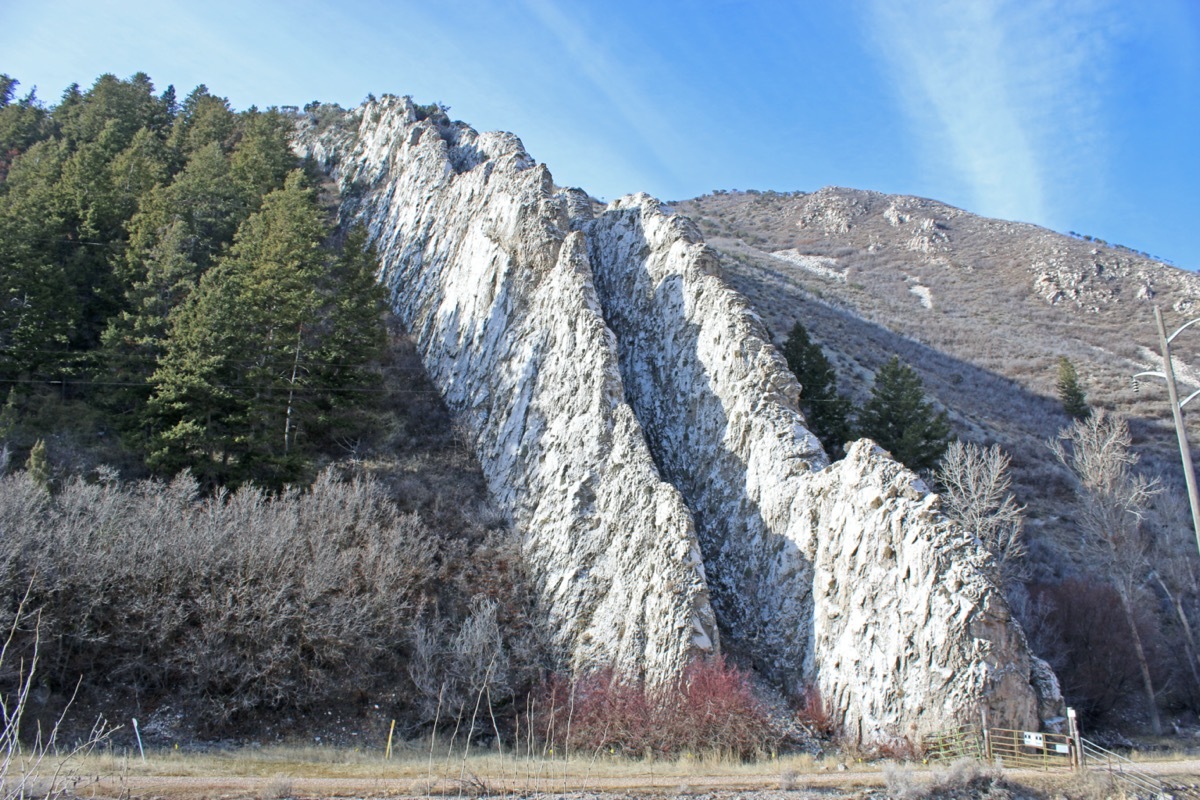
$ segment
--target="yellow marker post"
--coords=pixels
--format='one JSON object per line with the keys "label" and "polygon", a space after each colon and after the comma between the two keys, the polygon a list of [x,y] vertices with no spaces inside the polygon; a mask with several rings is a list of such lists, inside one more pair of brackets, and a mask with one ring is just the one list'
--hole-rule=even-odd
{"label": "yellow marker post", "polygon": [[395,720],[393,719],[390,726],[386,749],[385,760],[390,760],[392,749],[393,736],[395,725]]}

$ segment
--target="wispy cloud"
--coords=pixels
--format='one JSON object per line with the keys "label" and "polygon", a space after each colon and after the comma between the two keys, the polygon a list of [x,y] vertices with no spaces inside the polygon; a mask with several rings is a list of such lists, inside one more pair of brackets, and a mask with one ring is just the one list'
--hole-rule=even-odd
{"label": "wispy cloud", "polygon": [[[564,12],[563,5],[546,0],[525,0],[525,6],[571,57],[571,62],[562,67],[576,69],[605,99],[653,161],[653,169],[660,174],[660,184],[681,185],[680,176],[673,164],[677,163],[678,154],[672,145],[675,140],[673,125],[663,112],[664,86],[646,86],[634,66],[610,54],[597,38],[580,25],[578,15]],[[665,81],[666,76],[650,74],[648,79]]]}
{"label": "wispy cloud", "polygon": [[1060,215],[1059,199],[1066,190],[1078,191],[1097,178],[1086,174],[1097,150],[1104,147],[1101,107],[1107,41],[1115,23],[1102,0],[1063,2],[1059,0],[937,0],[913,4],[876,0],[871,5],[871,28],[917,136],[923,138],[931,169],[943,162],[953,171],[952,180],[965,184],[976,212],[1052,225]]}

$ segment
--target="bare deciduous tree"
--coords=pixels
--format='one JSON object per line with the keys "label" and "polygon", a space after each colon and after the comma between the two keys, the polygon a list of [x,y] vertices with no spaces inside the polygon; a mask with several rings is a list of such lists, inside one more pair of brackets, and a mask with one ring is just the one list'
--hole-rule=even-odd
{"label": "bare deciduous tree", "polygon": [[1119,596],[1139,665],[1154,733],[1159,736],[1162,730],[1157,708],[1153,683],[1144,646],[1137,628],[1134,607],[1138,594],[1148,583],[1151,573],[1147,556],[1151,541],[1143,519],[1148,503],[1158,491],[1157,482],[1133,472],[1139,457],[1131,449],[1131,437],[1125,421],[1119,417],[1099,411],[1063,430],[1050,445],[1058,459],[1075,477],[1081,535],[1077,545],[1080,553],[1097,574],[1105,577]]}
{"label": "bare deciduous tree", "polygon": [[986,449],[975,444],[955,441],[949,447],[935,475],[942,490],[943,508],[947,516],[979,539],[995,558],[1000,582],[1005,588],[1018,583],[1028,575],[1024,558],[1026,551],[1023,539],[1023,506],[1018,505],[1010,490],[1011,482],[1009,471],[1010,458],[996,444]]}
{"label": "bare deciduous tree", "polygon": [[1192,522],[1185,488],[1179,486],[1177,491],[1164,491],[1154,506],[1156,529],[1161,533],[1156,545],[1155,567],[1152,577],[1153,582],[1162,592],[1173,611],[1177,622],[1185,660],[1195,691],[1200,693],[1200,649],[1191,619],[1196,610],[1196,601],[1200,596],[1200,564],[1192,538]]}

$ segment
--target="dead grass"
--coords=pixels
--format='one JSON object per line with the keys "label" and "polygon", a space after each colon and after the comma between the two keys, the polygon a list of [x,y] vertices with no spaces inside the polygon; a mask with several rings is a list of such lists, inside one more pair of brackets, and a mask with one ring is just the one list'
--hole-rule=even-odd
{"label": "dead grass", "polygon": [[[277,799],[347,796],[448,796],[535,795],[585,791],[661,795],[740,791],[814,791],[825,797],[860,796],[884,787],[895,790],[891,796],[922,798],[977,784],[999,785],[1001,774],[973,762],[929,767],[892,761],[865,761],[844,755],[816,759],[809,754],[767,757],[748,763],[713,755],[688,753],[676,759],[639,759],[599,754],[593,757],[551,755],[531,757],[497,753],[494,749],[472,748],[468,755],[439,741],[431,758],[426,740],[399,745],[389,761],[381,749],[344,748],[292,745],[209,752],[152,751],[143,764],[135,754],[93,754],[82,761],[76,774],[83,775],[91,793],[195,800],[215,797]],[[1002,786],[1018,786],[1071,800],[1101,800],[1109,787],[1103,776],[1066,773],[1004,772]],[[1179,762],[1181,771],[1194,768],[1194,762]]]}
{"label": "dead grass", "polygon": [[808,754],[773,756],[747,762],[714,753],[686,753],[674,759],[634,758],[604,754],[562,756],[558,754],[528,756],[497,753],[495,749],[474,747],[464,756],[461,746],[451,750],[440,740],[431,759],[427,741],[406,742],[394,748],[392,759],[385,759],[381,748],[377,750],[299,745],[287,745],[204,752],[173,750],[147,751],[145,764],[133,753],[95,753],[82,759],[80,773],[102,776],[164,777],[197,777],[214,776],[254,778],[280,782],[319,778],[359,779],[364,778],[452,781],[469,774],[481,780],[535,781],[551,779],[633,779],[653,776],[683,778],[711,775],[753,777],[777,781],[781,774],[797,776],[838,772],[841,765],[859,772],[878,772],[880,765],[838,757],[819,760]]}

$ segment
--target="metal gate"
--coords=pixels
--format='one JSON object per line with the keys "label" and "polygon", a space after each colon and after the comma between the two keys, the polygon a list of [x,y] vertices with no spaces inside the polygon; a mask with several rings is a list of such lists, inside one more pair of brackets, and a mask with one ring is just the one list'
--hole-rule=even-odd
{"label": "metal gate", "polygon": [[1078,762],[1072,738],[1065,734],[1047,733],[991,728],[985,732],[985,747],[987,757],[994,765],[1011,768],[1040,769],[1074,769]]}
{"label": "metal gate", "polygon": [[965,758],[981,760],[983,756],[982,734],[977,726],[961,726],[957,728],[929,735],[922,741],[922,750],[929,761],[953,761]]}

